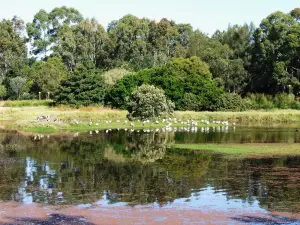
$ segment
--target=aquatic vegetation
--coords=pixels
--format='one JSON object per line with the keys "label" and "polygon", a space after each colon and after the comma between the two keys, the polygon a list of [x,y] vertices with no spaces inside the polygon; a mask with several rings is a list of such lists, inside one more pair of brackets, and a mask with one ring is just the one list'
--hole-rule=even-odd
{"label": "aquatic vegetation", "polygon": [[298,143],[255,143],[237,144],[234,143],[230,144],[175,144],[171,147],[183,149],[200,150],[206,150],[223,153],[227,154],[231,154],[235,156],[248,157],[268,157],[275,156],[300,155],[300,144]]}

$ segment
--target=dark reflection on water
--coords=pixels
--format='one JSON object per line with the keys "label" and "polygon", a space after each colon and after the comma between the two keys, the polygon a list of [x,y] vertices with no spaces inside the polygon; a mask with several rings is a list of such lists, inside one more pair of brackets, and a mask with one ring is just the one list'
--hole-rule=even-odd
{"label": "dark reflection on water", "polygon": [[56,205],[61,204],[99,204],[122,204],[135,205],[152,203],[154,207],[173,207],[179,204],[188,207],[200,207],[205,206],[225,208],[237,208],[246,207],[256,210],[300,211],[300,157],[292,157],[257,159],[243,159],[229,158],[220,154],[204,151],[192,151],[168,148],[169,144],[176,143],[225,142],[299,142],[300,134],[295,132],[293,128],[230,128],[222,132],[212,128],[205,131],[189,132],[129,132],[121,131],[101,132],[91,135],[87,134],[64,136],[24,136],[9,132],[0,134],[2,154],[0,169],[0,200],[14,200],[28,204],[33,202]]}

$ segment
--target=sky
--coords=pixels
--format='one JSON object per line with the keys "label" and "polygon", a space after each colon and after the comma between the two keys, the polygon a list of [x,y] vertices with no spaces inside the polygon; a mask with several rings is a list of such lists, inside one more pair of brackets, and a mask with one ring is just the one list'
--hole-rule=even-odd
{"label": "sky", "polygon": [[40,9],[44,9],[49,12],[55,7],[65,6],[77,8],[85,18],[96,18],[105,28],[111,20],[116,20],[127,14],[132,14],[138,17],[146,17],[150,19],[157,20],[164,18],[172,19],[177,23],[190,23],[195,29],[199,29],[203,32],[209,34],[213,34],[217,29],[222,30],[226,30],[229,24],[240,24],[254,22],[255,26],[259,26],[261,20],[271,13],[279,10],[286,13],[295,8],[300,7],[300,0],[207,0],[140,0],[0,0],[0,19],[4,18],[9,19],[16,15],[27,22],[31,22],[35,13],[37,13]]}

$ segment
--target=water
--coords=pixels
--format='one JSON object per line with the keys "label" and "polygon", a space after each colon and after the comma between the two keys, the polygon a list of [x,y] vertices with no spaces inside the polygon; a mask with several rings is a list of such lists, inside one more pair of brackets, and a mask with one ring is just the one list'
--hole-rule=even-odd
{"label": "water", "polygon": [[257,159],[251,158],[239,159],[208,151],[195,151],[169,148],[171,144],[180,143],[300,143],[300,133],[295,132],[295,128],[283,127],[229,127],[227,128],[205,128],[187,132],[179,129],[175,132],[152,131],[147,130],[133,131],[116,131],[90,132],[83,134],[46,136],[48,135],[23,136],[13,132],[1,132],[0,141],[5,148],[9,149],[8,153],[2,153],[0,168],[0,200],[7,201],[16,201],[25,204],[39,203],[47,205],[68,205],[72,204],[78,207],[87,208],[93,205],[118,207],[125,206],[137,207],[143,205],[148,205],[154,208],[172,208],[214,210],[238,210],[244,212],[259,212],[263,213],[276,211],[298,213],[300,209],[300,157],[264,158]]}

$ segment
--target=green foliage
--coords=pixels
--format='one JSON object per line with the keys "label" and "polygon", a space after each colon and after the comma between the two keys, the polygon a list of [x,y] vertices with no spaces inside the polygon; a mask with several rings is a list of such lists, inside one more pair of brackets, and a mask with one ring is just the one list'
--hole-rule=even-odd
{"label": "green foliage", "polygon": [[299,100],[297,100],[293,94],[292,94],[281,93],[274,96],[261,94],[251,94],[245,98],[245,102],[248,108],[253,109],[275,109],[273,108],[282,109],[288,109],[290,108],[295,109],[299,109]]}
{"label": "green foliage", "polygon": [[[197,56],[209,65],[211,73],[212,73],[214,78],[220,78],[228,91],[242,93],[246,85],[245,84],[248,78],[248,75],[244,67],[244,61],[238,57],[239,58],[234,58],[234,52],[227,44],[223,44],[215,38],[210,38],[206,35],[197,30],[192,33],[190,41],[189,56]],[[225,37],[218,37],[221,39]]]}
{"label": "green foliage", "polygon": [[184,108],[185,110],[194,111],[198,111],[201,106],[201,101],[200,97],[192,93],[185,93],[183,98]]}
{"label": "green foliage", "polygon": [[12,101],[8,100],[10,101],[5,101],[4,105],[2,106],[7,107],[29,107],[46,106],[50,106],[54,103],[53,102],[52,100],[18,100]]}
{"label": "green foliage", "polygon": [[254,91],[273,94],[276,93],[285,92],[289,91],[289,85],[291,85],[292,89],[299,85],[299,70],[300,66],[298,53],[300,48],[300,24],[296,22],[292,16],[278,11],[278,12],[273,13],[263,20],[259,28],[256,29],[254,33],[254,42],[250,54],[252,55],[251,64],[249,69],[252,74],[252,82],[251,86]]}
{"label": "green foliage", "polygon": [[127,109],[127,103],[131,95],[132,91],[142,84],[142,82],[137,75],[129,75],[124,77],[116,83],[116,85],[109,89],[109,90],[105,98],[105,105],[108,105],[117,108],[123,109]]}
{"label": "green foliage", "polygon": [[[185,59],[181,58],[170,61],[166,66],[143,70],[134,75],[128,76],[122,79],[111,89],[106,102],[114,107],[119,107],[123,108],[131,94],[132,90],[144,83],[156,86],[164,90],[167,97],[168,98],[175,103],[176,109],[184,109],[184,110],[193,108],[195,110],[216,110],[216,103],[219,96],[223,91],[221,88],[217,87],[217,83],[211,79],[211,74],[208,65],[195,56],[190,59]],[[186,98],[190,98],[192,101],[193,107],[185,103]],[[190,96],[185,94],[190,93]],[[190,97],[194,96],[192,100]]]}
{"label": "green foliage", "polygon": [[290,14],[296,21],[300,21],[300,8],[297,8],[293,9],[290,13]]}
{"label": "green foliage", "polygon": [[26,66],[23,70],[23,74],[27,77],[29,78],[28,85],[35,94],[38,94],[38,92],[42,92],[42,94],[47,94],[49,91],[52,95],[54,92],[60,84],[61,82],[67,78],[68,72],[61,59],[59,58],[48,58],[47,62],[43,61],[38,61],[34,63],[31,67]]}
{"label": "green foliage", "polygon": [[42,55],[45,59],[51,50],[52,46],[51,45],[59,41],[59,37],[60,29],[64,29],[64,27],[69,26],[73,24],[79,23],[82,19],[81,15],[77,9],[64,7],[59,8],[55,8],[49,13],[44,10],[40,10],[36,15],[35,13],[32,23],[27,23],[27,33],[29,38],[32,42],[32,53],[35,55]]}
{"label": "green foliage", "polygon": [[22,34],[24,31],[24,21],[16,17],[11,20],[2,20],[0,23],[0,81],[6,80],[10,77],[14,77],[20,75],[20,70],[23,66],[25,64],[27,51],[26,46],[25,38]]}
{"label": "green foliage", "polygon": [[174,105],[171,101],[167,100],[163,90],[157,88],[152,85],[146,85],[144,84],[136,89],[132,94],[130,99],[128,103],[128,112],[129,110],[128,119],[135,119],[139,118],[142,119],[146,119],[158,117],[164,114],[169,114],[173,113]]}
{"label": "green foliage", "polygon": [[272,100],[272,96],[265,95],[263,94],[251,94],[245,99],[245,103],[247,106],[247,108],[252,109],[271,109],[275,108],[275,107]]}
{"label": "green foliage", "polygon": [[[94,19],[84,19],[78,10],[64,6],[57,7],[50,11],[41,10],[36,13],[31,23],[26,24],[26,34],[23,20],[15,17],[11,20],[1,20],[0,25],[0,84],[0,98],[15,99],[35,99],[39,92],[44,96],[59,89],[56,99],[63,104],[81,105],[94,104],[105,104],[114,107],[125,109],[133,90],[143,84],[148,84],[163,89],[167,98],[173,101],[177,110],[242,110],[244,106],[237,94],[224,94],[224,91],[239,94],[244,96],[248,93],[262,93],[262,95],[251,95],[244,100],[247,108],[259,109],[285,108],[289,107],[298,108],[298,101],[288,99],[287,94],[270,97],[282,93],[288,93],[300,97],[300,8],[295,8],[290,13],[274,12],[263,19],[259,27],[255,28],[253,24],[231,25],[224,31],[217,30],[211,37],[198,30],[194,30],[190,24],[179,24],[164,18],[158,21],[127,15],[108,24],[107,30]],[[30,47],[28,57],[26,46]],[[135,75],[127,71],[135,71]],[[85,91],[83,87],[89,87]]]}
{"label": "green foliage", "polygon": [[119,68],[115,68],[108,71],[104,72],[103,77],[104,75],[104,81],[107,85],[112,86],[114,86],[117,82],[118,81],[124,77],[130,74],[131,72],[125,69]]}
{"label": "green foliage", "polygon": [[225,93],[221,95],[217,104],[218,106],[218,110],[221,111],[231,111],[235,112],[238,111],[242,111],[246,110],[246,105],[244,101],[241,97],[241,96],[235,93]]}
{"label": "green foliage", "polygon": [[80,67],[75,69],[74,73],[70,74],[68,78],[62,82],[55,95],[55,104],[67,104],[75,106],[102,105],[104,104],[104,99],[106,92],[106,85],[104,82],[103,76],[98,72],[94,70],[88,69],[84,67]]}
{"label": "green foliage", "polygon": [[23,92],[24,87],[26,83],[26,79],[22,77],[19,76],[11,79],[10,80],[10,87],[13,92],[14,92],[18,99],[20,98],[20,96]]}
{"label": "green foliage", "polygon": [[274,99],[274,104],[277,108],[281,109],[285,109],[292,108],[293,103],[294,105],[295,100],[295,96],[292,94],[281,93],[281,94],[276,95]]}
{"label": "green foliage", "polygon": [[4,99],[2,98],[6,97],[7,93],[7,90],[5,86],[4,85],[0,85],[0,98]]}
{"label": "green foliage", "polygon": [[[218,87],[215,81],[211,79],[211,74],[208,65],[195,56],[189,59],[175,59],[171,61],[165,66],[142,71],[136,75],[145,82],[161,88],[165,91],[166,96],[175,103],[176,109],[185,110],[190,109],[191,107],[184,102],[184,98],[189,98],[192,100],[194,109],[198,110],[215,110],[217,100],[219,96],[224,91]],[[191,93],[191,95],[185,96],[187,93]]]}

